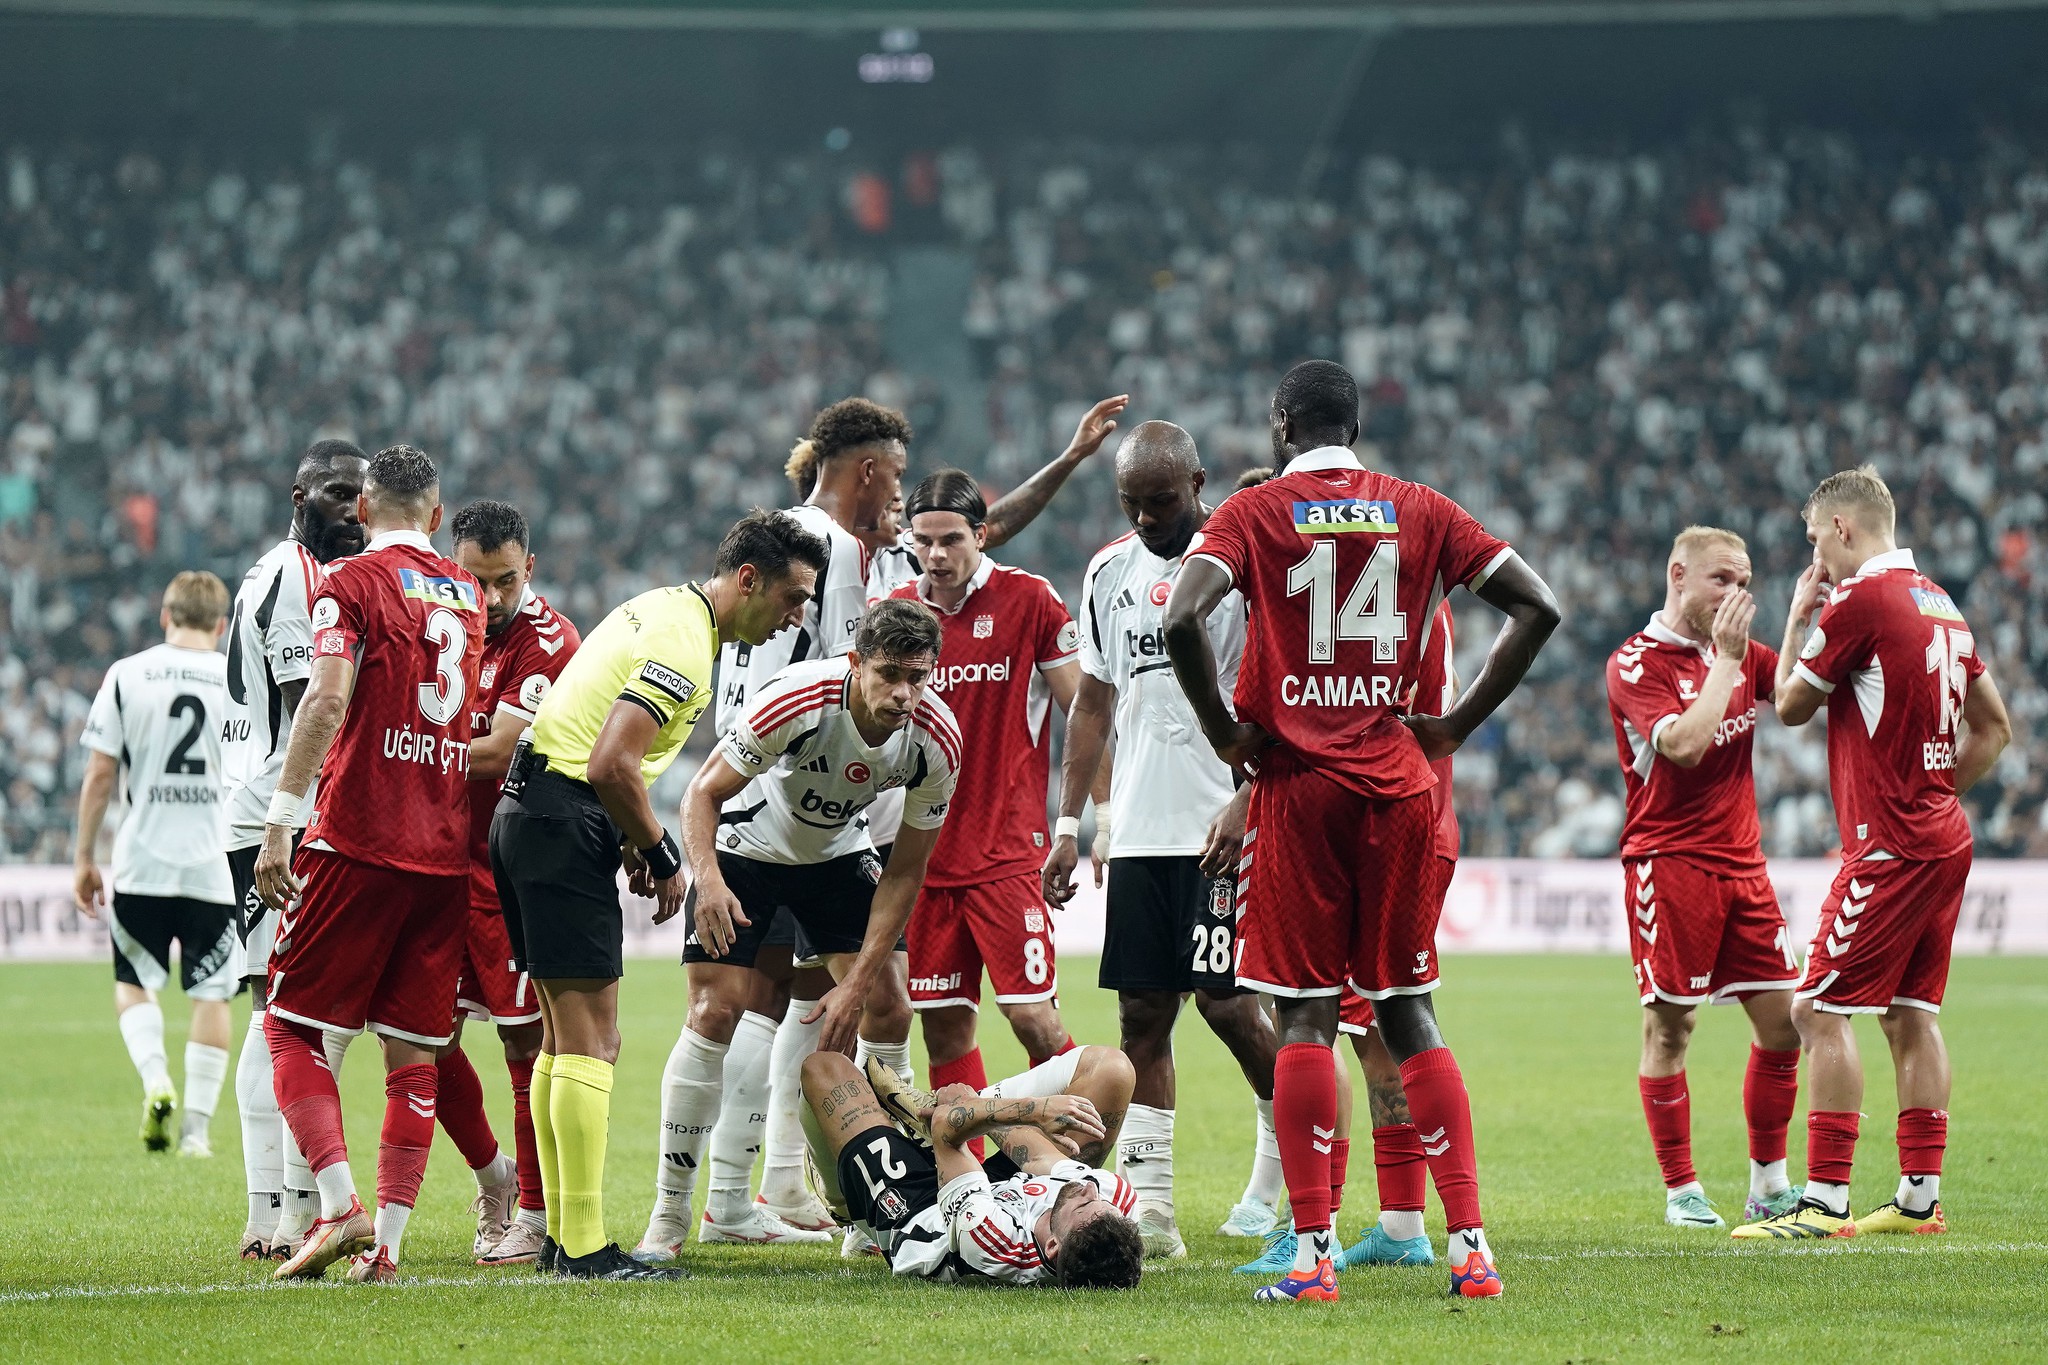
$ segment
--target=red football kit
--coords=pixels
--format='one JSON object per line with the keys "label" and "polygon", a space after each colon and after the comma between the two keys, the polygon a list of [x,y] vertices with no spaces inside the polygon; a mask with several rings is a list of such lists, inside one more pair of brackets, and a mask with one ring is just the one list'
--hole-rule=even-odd
{"label": "red football kit", "polygon": [[1448,590],[1462,583],[1476,589],[1512,551],[1441,493],[1362,467],[1350,450],[1332,447],[1298,456],[1280,476],[1226,499],[1187,551],[1222,567],[1246,599],[1250,623],[1234,696],[1237,717],[1264,727],[1277,743],[1258,757],[1240,874],[1242,986],[1294,998],[1338,994],[1346,984],[1370,998],[1430,991],[1437,981],[1434,935],[1438,909],[1413,893],[1437,879],[1435,773],[1399,717]]}
{"label": "red football kit", "polygon": [[345,1032],[369,1029],[432,1047],[448,1040],[463,938],[469,856],[467,753],[484,626],[480,587],[471,575],[437,553],[423,533],[391,531],[377,536],[360,555],[330,565],[312,609],[313,656],[349,658],[357,670],[346,718],[323,764],[294,871],[305,885],[299,901],[280,922],[268,989],[271,1013],[298,1023]]}
{"label": "red football kit", "polygon": [[1971,861],[1973,836],[1955,791],[1954,772],[1963,705],[1970,683],[1985,670],[1969,627],[1945,590],[1917,571],[1910,549],[1876,556],[1836,588],[1795,665],[1795,675],[1827,694],[1830,777],[1842,845],[1843,864],[1824,905],[1798,996],[1836,1013],[1880,1013],[1897,1004],[1938,1012],[1945,988],[1952,938]]}
{"label": "red football kit", "polygon": [[1698,699],[1717,654],[1711,643],[1690,641],[1655,617],[1607,661],[1606,686],[1626,790],[1626,813],[1621,847],[1634,969],[1641,1003],[1730,1003],[1756,991],[1793,989],[1799,970],[1762,853],[1752,765],[1757,706],[1773,699],[1778,653],[1752,640],[1724,716],[1703,759],[1688,770],[1656,751],[1656,740]]}
{"label": "red football kit", "polygon": [[891,594],[922,601],[939,613],[944,627],[941,655],[930,685],[954,712],[965,744],[959,780],[907,932],[912,1003],[918,1008],[978,1003],[984,964],[1000,1003],[1026,1003],[1049,999],[1057,992],[1053,936],[1038,874],[1047,843],[1045,810],[1050,771],[1050,691],[1041,673],[1073,661],[1078,653],[1077,629],[1058,594],[1046,580],[984,557],[960,605],[949,613],[925,595],[922,577]]}
{"label": "red football kit", "polygon": [[[474,1019],[506,1024],[532,1023],[541,1017],[528,977],[514,965],[487,844],[502,780],[488,779],[469,783],[469,849],[468,924],[456,1006]],[[502,631],[485,639],[471,711],[475,736],[490,734],[495,716],[502,713],[530,726],[539,704],[581,642],[578,630],[529,587],[520,608]]]}

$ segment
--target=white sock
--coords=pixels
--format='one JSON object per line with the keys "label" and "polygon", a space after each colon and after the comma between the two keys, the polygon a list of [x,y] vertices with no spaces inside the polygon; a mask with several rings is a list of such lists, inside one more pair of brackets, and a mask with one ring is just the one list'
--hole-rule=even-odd
{"label": "white sock", "polygon": [[910,1061],[910,1046],[908,1042],[896,1043],[872,1042],[865,1038],[857,1038],[855,1065],[865,1074],[867,1062],[872,1058],[878,1058],[891,1068],[907,1085],[914,1082],[914,1073]]}
{"label": "white sock", "polygon": [[1824,1182],[1809,1181],[1804,1188],[1804,1198],[1819,1204],[1836,1216],[1846,1216],[1849,1208],[1848,1185]]}
{"label": "white sock", "polygon": [[1667,1202],[1680,1198],[1688,1194],[1697,1194],[1704,1195],[1703,1184],[1696,1179],[1680,1186],[1667,1188]]}
{"label": "white sock", "polygon": [[472,1168],[480,1190],[493,1186],[501,1186],[517,1181],[517,1166],[513,1158],[501,1149],[493,1160],[480,1168]]}
{"label": "white sock", "polygon": [[1765,1199],[1781,1194],[1790,1187],[1786,1160],[1781,1159],[1771,1162],[1750,1161],[1750,1198]]}
{"label": "white sock", "polygon": [[399,1259],[402,1240],[412,1209],[408,1206],[393,1204],[382,1204],[374,1216],[375,1233],[377,1249],[387,1251],[391,1261],[396,1263]]}
{"label": "white sock", "polygon": [[1910,1214],[1923,1215],[1930,1212],[1939,1195],[1939,1175],[1906,1176],[1902,1174],[1895,1199],[1901,1208]]}
{"label": "white sock", "polygon": [[709,1137],[709,1184],[705,1212],[716,1223],[737,1223],[749,1213],[749,1188],[767,1120],[765,1107],[777,1022],[769,1016],[749,1011],[741,1016],[723,1062],[723,1094],[715,1125]]}
{"label": "white sock", "polygon": [[282,1207],[274,1227],[273,1240],[295,1244],[303,1240],[312,1224],[321,1214],[321,1199],[317,1190],[307,1191],[288,1189],[282,1193]]}
{"label": "white sock", "polygon": [[280,1118],[279,1123],[282,1178],[283,1187],[287,1194],[287,1208],[292,1203],[289,1197],[292,1192],[310,1192],[317,1188],[314,1176],[287,1124]]}
{"label": "white sock", "polygon": [[1285,1186],[1276,1131],[1273,1122],[1272,1100],[1260,1100],[1256,1102],[1255,1154],[1252,1172],[1241,1201],[1276,1208]]}
{"label": "white sock", "polygon": [[546,1234],[546,1209],[530,1209],[522,1207],[517,1210],[513,1221],[535,1232]]}
{"label": "white sock", "polygon": [[250,1199],[250,1230],[268,1238],[273,1233],[282,1208],[282,1120],[275,1100],[270,1053],[262,1025],[263,1011],[252,1011],[249,1029],[236,1068],[236,1092],[242,1137],[246,1184]]}
{"label": "white sock", "polygon": [[334,1218],[342,1216],[357,1199],[357,1193],[347,1161],[338,1161],[313,1176],[317,1184],[321,1218]]}
{"label": "white sock", "polygon": [[151,1093],[174,1090],[164,1046],[164,1022],[160,1006],[152,1001],[146,1001],[122,1010],[118,1016],[118,1024],[132,1062],[140,1077],[146,1092]]}
{"label": "white sock", "polygon": [[815,1049],[823,1027],[822,1018],[808,1025],[799,1022],[816,1008],[818,1001],[792,999],[774,1041],[770,1065],[771,1084],[764,1144],[765,1149],[761,1193],[772,1204],[789,1207],[804,1203],[807,1189],[804,1176],[805,1137],[802,1119],[804,1104],[800,1082],[802,1063]]}
{"label": "white sock", "polygon": [[226,1079],[229,1052],[225,1049],[187,1040],[185,1056],[185,1084],[184,1107],[186,1132],[206,1133]]}
{"label": "white sock", "polygon": [[1327,1228],[1317,1232],[1305,1233],[1299,1236],[1293,1269],[1297,1273],[1312,1273],[1321,1260],[1334,1260],[1335,1250],[1334,1229]]}
{"label": "white sock", "polygon": [[1474,1250],[1481,1253],[1490,1264],[1493,1259],[1483,1228],[1476,1227],[1451,1233],[1448,1242],[1447,1259],[1452,1267],[1461,1266]]}
{"label": "white sock", "polygon": [[1399,1241],[1412,1240],[1424,1236],[1423,1212],[1414,1210],[1383,1210],[1379,1218],[1379,1226],[1388,1238]]}
{"label": "white sock", "polygon": [[[311,1170],[287,1124],[280,1117],[279,1124],[284,1209],[276,1233],[280,1240],[301,1241],[315,1218],[335,1216],[355,1194],[352,1178],[344,1173],[348,1191],[337,1209],[329,1206],[328,1187]],[[343,1056],[354,1035],[328,1031],[323,1033],[323,1053],[331,1074],[339,1085]]]}
{"label": "white sock", "polygon": [[338,1086],[340,1080],[345,1053],[351,1044],[358,1035],[333,1031],[323,1031],[323,1051],[331,1072]]}
{"label": "white sock", "polygon": [[1163,1207],[1170,1218],[1173,1210],[1173,1149],[1174,1110],[1132,1103],[1128,1108],[1117,1144],[1121,1172],[1133,1191],[1140,1207],[1153,1206]]}
{"label": "white sock", "polygon": [[981,1091],[984,1096],[1003,1099],[1040,1098],[1064,1093],[1071,1084],[1084,1050],[1076,1047],[1020,1074],[999,1081]]}
{"label": "white sock", "polygon": [[664,1066],[661,1110],[660,1151],[657,1174],[657,1217],[675,1218],[678,1204],[686,1227],[689,1206],[704,1148],[718,1116],[723,1092],[723,1067],[728,1045],[708,1040],[685,1027]]}

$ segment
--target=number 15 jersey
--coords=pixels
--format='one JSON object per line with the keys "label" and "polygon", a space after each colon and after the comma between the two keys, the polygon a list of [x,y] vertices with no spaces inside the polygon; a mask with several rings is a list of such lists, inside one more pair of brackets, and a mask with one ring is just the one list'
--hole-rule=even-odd
{"label": "number 15 jersey", "polygon": [[462,874],[468,870],[467,758],[473,725],[468,700],[476,688],[486,628],[479,584],[470,574],[436,552],[425,534],[389,531],[373,538],[361,554],[331,565],[311,612],[314,658],[351,658],[357,670],[347,716],[322,768],[304,846],[327,848],[364,863],[432,875]]}
{"label": "number 15 jersey", "polygon": [[1245,599],[1248,615],[1246,646],[1235,689],[1236,716],[1264,727],[1288,752],[1367,798],[1389,800],[1428,791],[1437,781],[1421,749],[1399,720],[1402,688],[1415,678],[1444,596],[1459,583],[1476,591],[1513,551],[1456,504],[1433,489],[1364,468],[1347,447],[1323,447],[1295,457],[1282,475],[1228,497],[1196,535],[1185,557],[1206,559],[1222,567]]}

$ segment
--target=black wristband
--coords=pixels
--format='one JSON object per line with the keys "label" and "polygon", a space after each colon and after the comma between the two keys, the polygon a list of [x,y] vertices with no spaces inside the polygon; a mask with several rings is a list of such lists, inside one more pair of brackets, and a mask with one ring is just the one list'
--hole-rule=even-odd
{"label": "black wristband", "polygon": [[639,852],[650,872],[656,880],[666,880],[680,874],[682,863],[679,847],[673,835],[664,830],[657,843]]}

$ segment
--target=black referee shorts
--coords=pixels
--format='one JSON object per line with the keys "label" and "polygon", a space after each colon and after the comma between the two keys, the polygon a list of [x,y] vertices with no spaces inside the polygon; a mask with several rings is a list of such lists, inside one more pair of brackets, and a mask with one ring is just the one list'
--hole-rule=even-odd
{"label": "black referee shorts", "polygon": [[1109,990],[1229,993],[1236,990],[1236,912],[1234,879],[1204,877],[1196,856],[1118,857],[1109,862],[1105,934],[1099,974],[1099,986]]}
{"label": "black referee shorts", "polygon": [[616,880],[621,864],[621,834],[590,786],[554,772],[540,772],[527,779],[519,796],[502,796],[494,815],[489,842],[493,871],[516,967],[536,980],[615,979],[623,975],[623,913]]}
{"label": "black referee shorts", "polygon": [[696,890],[694,885],[685,900],[684,913],[688,932],[682,962],[752,967],[761,948],[771,940],[778,918],[795,921],[793,957],[797,962],[836,953],[857,953],[865,937],[873,893],[881,873],[881,862],[873,851],[863,850],[816,864],[790,865],[768,863],[721,851],[717,854],[720,872],[751,923],[737,927],[733,945],[724,957],[711,957],[699,944],[696,927]]}

